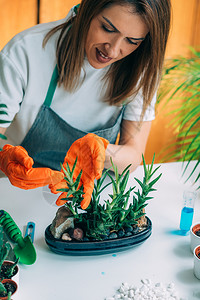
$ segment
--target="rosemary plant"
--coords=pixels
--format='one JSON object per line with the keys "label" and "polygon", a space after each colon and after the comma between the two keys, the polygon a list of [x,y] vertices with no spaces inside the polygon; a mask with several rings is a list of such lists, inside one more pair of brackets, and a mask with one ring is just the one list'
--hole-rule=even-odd
{"label": "rosemary plant", "polygon": [[0,226],[0,272],[4,261],[8,255],[9,251],[11,247],[9,243],[8,242],[4,243],[3,235],[4,235],[2,226]]}
{"label": "rosemary plant", "polygon": [[7,290],[3,283],[1,281],[0,283],[0,293],[1,297],[8,297],[5,299],[10,300],[11,300],[12,291],[11,293],[11,291],[7,291]]}
{"label": "rosemary plant", "polygon": [[18,263],[19,259],[20,258],[16,258],[13,262],[12,264],[4,266],[3,264],[4,262],[7,258],[9,254],[9,251],[12,249],[10,243],[8,242],[4,242],[4,235],[3,228],[0,224],[0,276],[1,280],[6,279],[11,279],[12,277],[15,273],[15,268]]}
{"label": "rosemary plant", "polygon": [[0,282],[0,294],[4,297],[8,296],[7,295],[7,290],[3,284],[4,283]]}
{"label": "rosemary plant", "polygon": [[67,188],[59,189],[57,190],[63,192],[67,192],[67,196],[66,197],[61,199],[62,200],[67,200],[67,202],[65,204],[65,205],[71,212],[74,217],[78,217],[78,209],[80,208],[80,204],[83,199],[83,186],[80,186],[79,188],[81,176],[82,174],[82,169],[76,179],[75,181],[74,178],[74,173],[77,162],[77,157],[72,168],[72,170],[71,171],[68,162],[65,169],[61,164],[61,167],[65,175],[64,179],[65,179],[67,184]]}

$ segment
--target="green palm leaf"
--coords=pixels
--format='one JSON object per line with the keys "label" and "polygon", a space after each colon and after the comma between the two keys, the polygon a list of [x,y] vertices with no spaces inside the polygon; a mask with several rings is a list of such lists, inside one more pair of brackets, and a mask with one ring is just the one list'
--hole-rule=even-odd
{"label": "green palm leaf", "polygon": [[[172,108],[170,113],[173,114],[173,119],[169,124],[177,134],[177,142],[172,145],[167,145],[164,151],[169,151],[170,147],[173,147],[173,151],[166,155],[165,161],[169,160],[187,161],[187,162],[182,175],[186,175],[186,171],[192,160],[197,160],[196,164],[186,179],[186,182],[195,173],[196,177],[193,182],[197,182],[199,177],[198,167],[200,162],[200,134],[199,130],[200,126],[200,105],[199,101],[200,97],[200,53],[191,48],[192,57],[188,58],[181,57],[173,59],[166,60],[163,76],[160,87],[159,92],[158,102],[163,102],[165,106],[169,104],[169,101]],[[200,186],[196,187],[200,189]]]}

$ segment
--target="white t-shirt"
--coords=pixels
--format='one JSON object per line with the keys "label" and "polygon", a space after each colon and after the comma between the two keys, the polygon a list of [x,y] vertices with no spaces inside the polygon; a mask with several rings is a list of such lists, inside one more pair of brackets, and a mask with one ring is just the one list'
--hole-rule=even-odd
{"label": "white t-shirt", "polygon": [[[54,68],[56,64],[56,43],[59,35],[59,31],[51,37],[44,49],[42,46],[43,39],[49,30],[55,26],[65,21],[65,19],[54,22],[37,25],[16,35],[4,48],[0,53],[0,104],[7,104],[7,115],[0,115],[0,119],[12,121],[11,125],[7,123],[0,125],[3,127],[9,127],[6,133],[8,140],[0,143],[1,146],[6,143],[17,145],[21,143],[31,127],[45,98]],[[101,79],[107,70],[107,68],[99,69],[94,69],[85,58],[81,76],[85,76],[83,83],[79,89],[73,93],[69,93],[62,87],[57,87],[54,96],[51,107],[59,116],[72,126],[83,131],[92,131],[102,129],[108,127],[111,121],[118,116],[121,106],[112,106],[103,101],[106,88],[105,84]],[[143,100],[142,96],[139,92],[132,102],[126,105],[123,117],[125,120],[138,121],[140,118]],[[148,107],[144,117],[144,121],[154,120],[154,108],[156,100],[156,95],[155,95],[150,106]],[[68,18],[74,12],[71,10],[66,18]]]}

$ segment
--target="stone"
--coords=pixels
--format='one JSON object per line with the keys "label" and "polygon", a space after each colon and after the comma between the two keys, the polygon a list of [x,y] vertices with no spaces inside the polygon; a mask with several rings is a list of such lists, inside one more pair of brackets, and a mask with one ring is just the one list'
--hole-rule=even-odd
{"label": "stone", "polygon": [[82,240],[84,235],[83,232],[83,230],[79,228],[76,228],[74,229],[73,238],[77,240]]}
{"label": "stone", "polygon": [[137,220],[138,224],[138,228],[139,227],[141,228],[147,226],[147,220],[144,214],[142,217],[141,217]]}
{"label": "stone", "polygon": [[60,239],[63,233],[67,231],[68,228],[74,228],[74,217],[71,216],[71,212],[70,211],[67,207],[63,206],[58,209],[55,217],[50,227],[50,230],[54,238]]}
{"label": "stone", "polygon": [[62,238],[60,239],[67,241],[71,241],[72,239],[68,233],[63,233]]}
{"label": "stone", "polygon": [[79,241],[83,240],[84,234],[82,229],[80,228],[70,228],[70,230],[68,231],[71,238],[76,239],[74,240],[79,240]]}

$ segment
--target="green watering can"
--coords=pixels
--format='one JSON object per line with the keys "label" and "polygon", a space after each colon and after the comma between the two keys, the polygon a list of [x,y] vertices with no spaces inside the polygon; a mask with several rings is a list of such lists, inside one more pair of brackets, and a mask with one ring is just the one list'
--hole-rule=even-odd
{"label": "green watering can", "polygon": [[36,252],[30,237],[28,234],[24,239],[20,230],[14,221],[11,217],[6,211],[2,210],[0,210],[0,224],[3,228],[7,235],[11,241],[17,244],[14,248],[13,250],[17,258],[19,258],[19,262],[23,264],[30,265],[34,263],[36,259]]}

